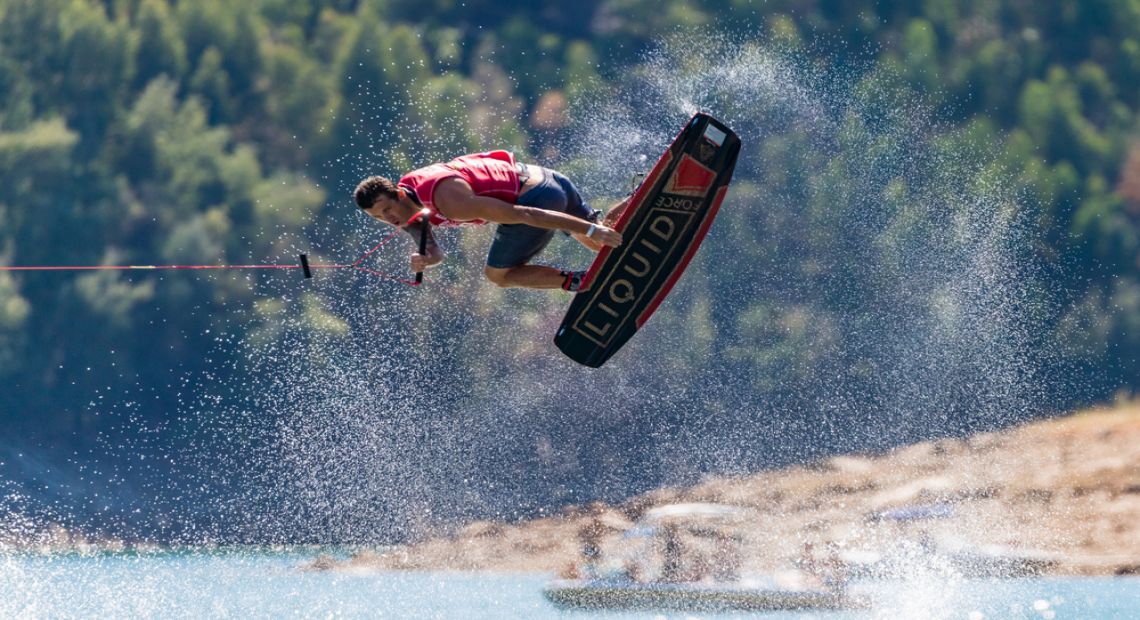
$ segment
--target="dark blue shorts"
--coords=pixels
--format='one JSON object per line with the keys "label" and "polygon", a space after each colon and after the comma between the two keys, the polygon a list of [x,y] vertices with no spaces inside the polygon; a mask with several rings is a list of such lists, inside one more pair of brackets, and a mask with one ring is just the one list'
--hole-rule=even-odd
{"label": "dark blue shorts", "polygon": [[[523,224],[498,224],[486,263],[489,268],[511,268],[527,263],[548,245],[556,231],[528,226]],[[570,180],[559,172],[544,168],[544,177],[541,182],[519,197],[517,204],[547,210],[560,212],[584,219],[589,218],[594,212],[583,201],[579,193]]]}

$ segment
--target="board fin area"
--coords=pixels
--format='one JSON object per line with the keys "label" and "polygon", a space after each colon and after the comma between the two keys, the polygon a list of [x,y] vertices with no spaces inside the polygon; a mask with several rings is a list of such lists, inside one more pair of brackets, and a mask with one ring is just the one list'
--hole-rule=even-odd
{"label": "board fin area", "polygon": [[642,327],[667,295],[682,274],[703,240],[726,194],[740,148],[740,140],[731,129],[707,114],[698,113],[690,119],[635,192],[614,228],[623,233],[623,244],[617,248],[604,248],[591,265],[554,338],[556,346],[571,359],[590,367],[600,367]]}

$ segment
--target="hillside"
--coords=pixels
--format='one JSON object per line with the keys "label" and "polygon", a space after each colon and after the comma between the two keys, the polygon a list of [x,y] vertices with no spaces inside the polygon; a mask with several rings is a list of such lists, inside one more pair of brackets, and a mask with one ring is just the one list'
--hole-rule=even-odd
{"label": "hillside", "polygon": [[[320,560],[319,568],[563,572],[578,559],[579,532],[592,524],[601,524],[603,557],[620,554],[621,531],[651,507],[680,502],[714,502],[746,508],[750,516],[741,527],[744,571],[767,571],[790,567],[808,541],[818,548],[829,544],[847,554],[872,551],[901,540],[930,540],[942,548],[983,549],[997,547],[1052,558],[1051,574],[1131,574],[1140,570],[1140,403],[1107,410],[1095,410],[966,438],[923,442],[878,455],[845,455],[807,466],[794,467],[737,478],[710,478],[690,488],[663,488],[633,498],[618,506],[571,507],[560,516],[513,524],[482,522],[469,524],[453,536],[427,540],[384,553],[362,553],[342,563]],[[889,518],[903,511],[934,513],[927,518]]]}

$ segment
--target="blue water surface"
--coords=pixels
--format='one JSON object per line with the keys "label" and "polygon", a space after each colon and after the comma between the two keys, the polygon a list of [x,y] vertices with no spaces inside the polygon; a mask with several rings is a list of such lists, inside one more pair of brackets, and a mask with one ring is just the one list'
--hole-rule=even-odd
{"label": "blue water surface", "polygon": [[442,572],[317,572],[301,570],[316,555],[308,552],[245,551],[83,555],[73,554],[42,555],[30,554],[0,555],[0,618],[315,618],[608,619],[738,618],[852,620],[889,618],[940,619],[1074,619],[1097,620],[1140,618],[1140,578],[1059,578],[1004,580],[939,580],[856,584],[855,589],[870,596],[874,603],[870,610],[835,612],[744,614],[706,614],[655,612],[590,612],[557,610],[540,593],[548,578],[541,575],[481,574]]}

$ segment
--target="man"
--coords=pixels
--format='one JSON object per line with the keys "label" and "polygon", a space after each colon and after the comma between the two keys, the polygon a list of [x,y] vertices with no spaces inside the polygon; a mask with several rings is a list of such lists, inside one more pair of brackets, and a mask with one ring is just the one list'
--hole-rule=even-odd
{"label": "man", "polygon": [[449,162],[435,164],[406,173],[396,184],[380,176],[365,178],[354,190],[354,200],[368,215],[409,232],[418,241],[421,234],[421,212],[429,216],[427,252],[413,254],[410,262],[412,271],[419,272],[443,261],[444,255],[431,234],[431,227],[494,222],[498,224],[484,270],[487,278],[500,287],[559,288],[577,291],[585,271],[565,271],[549,266],[529,264],[531,260],[544,249],[558,230],[565,231],[591,250],[598,251],[605,246],[616,247],[622,243],[622,236],[610,227],[627,203],[619,203],[600,224],[598,220],[600,213],[586,206],[572,182],[560,173],[538,166],[519,163],[509,151],[492,151],[457,157]]}

